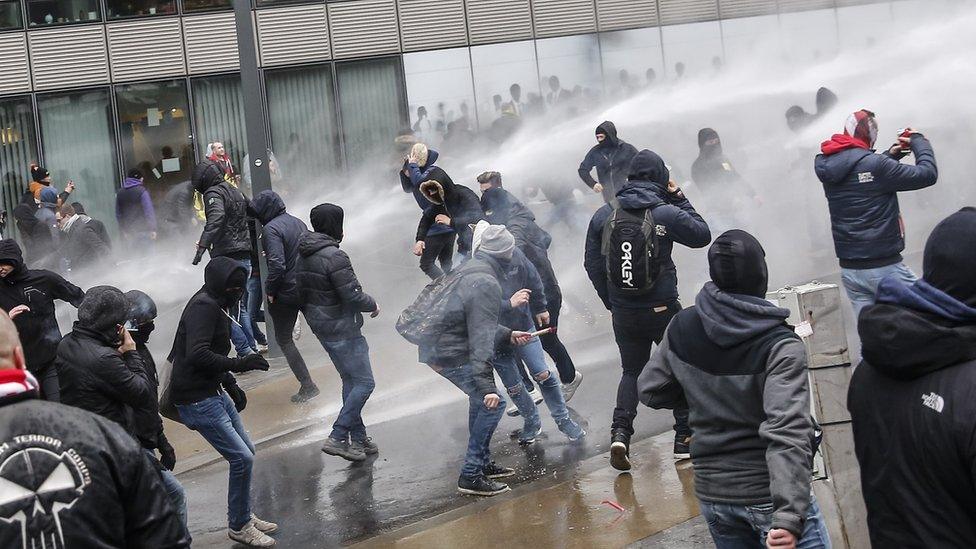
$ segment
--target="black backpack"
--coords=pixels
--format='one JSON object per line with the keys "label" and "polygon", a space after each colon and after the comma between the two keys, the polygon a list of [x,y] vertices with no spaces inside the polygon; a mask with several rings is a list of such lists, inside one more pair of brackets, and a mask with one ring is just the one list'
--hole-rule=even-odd
{"label": "black backpack", "polygon": [[414,302],[402,312],[396,323],[396,331],[408,341],[416,345],[433,344],[446,329],[448,308],[455,289],[465,274],[476,273],[493,274],[491,267],[479,261],[473,260],[435,279],[424,288]]}
{"label": "black backpack", "polygon": [[604,226],[602,236],[602,253],[605,257],[607,276],[610,285],[623,293],[638,295],[645,293],[653,288],[659,273],[658,253],[659,245],[655,222],[650,208],[642,210],[629,210],[621,208],[619,202],[615,199],[610,202],[613,211]]}

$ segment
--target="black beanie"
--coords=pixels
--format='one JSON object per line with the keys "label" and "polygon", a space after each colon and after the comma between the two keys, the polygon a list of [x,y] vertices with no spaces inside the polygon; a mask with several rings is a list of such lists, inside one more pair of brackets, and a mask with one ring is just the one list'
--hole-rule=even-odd
{"label": "black beanie", "polygon": [[310,219],[312,227],[315,232],[322,233],[330,236],[338,241],[342,241],[344,212],[340,206],[328,203],[324,203],[313,208],[310,213]]}
{"label": "black beanie", "polygon": [[765,297],[768,286],[768,274],[764,251],[758,240],[746,231],[736,229],[727,231],[715,239],[708,252],[709,269],[711,278],[718,288],[729,293],[761,297]]}
{"label": "black beanie", "polygon": [[971,307],[976,307],[976,247],[972,246],[976,238],[976,208],[967,207],[943,220],[934,228],[927,241],[924,252],[923,267],[923,279],[933,286]]}
{"label": "black beanie", "polygon": [[129,305],[124,294],[117,288],[110,286],[97,286],[88,290],[78,309],[78,320],[79,324],[106,335],[114,335],[116,326],[124,324],[127,319]]}
{"label": "black beanie", "polygon": [[31,176],[33,181],[37,182],[41,182],[45,179],[50,175],[48,170],[42,167],[35,165],[31,167]]}

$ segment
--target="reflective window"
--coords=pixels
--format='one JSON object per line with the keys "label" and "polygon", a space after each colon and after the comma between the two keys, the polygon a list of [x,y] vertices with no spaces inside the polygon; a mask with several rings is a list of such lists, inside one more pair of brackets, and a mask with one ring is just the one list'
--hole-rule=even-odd
{"label": "reflective window", "polygon": [[839,46],[847,51],[862,52],[876,45],[877,41],[882,40],[892,32],[893,17],[891,4],[887,3],[855,6],[837,8]]}
{"label": "reflective window", "polygon": [[30,179],[30,163],[37,160],[35,127],[30,97],[19,97],[0,100],[0,168],[2,168],[2,208],[8,212],[8,229],[4,232],[4,236],[14,235],[14,209],[25,193]]}
{"label": "reflective window", "polygon": [[74,181],[76,187],[71,196],[72,202],[81,202],[90,216],[103,222],[114,231],[115,225],[115,193],[119,183],[119,175],[116,162],[114,133],[108,89],[97,89],[85,91],[37,96],[37,104],[42,146],[45,157],[45,166],[52,175],[52,184],[61,191],[68,180]]}
{"label": "reflective window", "polygon": [[612,99],[622,99],[640,90],[660,83],[664,72],[659,28],[647,28],[604,33],[600,35],[600,41],[607,94]]}
{"label": "reflective window", "polygon": [[720,72],[724,63],[722,48],[721,30],[717,21],[675,25],[662,27],[662,40],[668,80],[674,81],[686,78],[697,78],[710,76]]}
{"label": "reflective window", "polygon": [[826,9],[812,11],[780,14],[780,21],[783,39],[783,50],[784,62],[792,64],[797,63],[809,64],[813,62],[830,60],[836,53],[838,45],[837,24],[836,13],[834,9]]}
{"label": "reflective window", "polygon": [[[439,146],[450,129],[455,132],[461,129],[472,131],[478,128],[474,107],[474,96],[469,53],[467,48],[406,54],[403,57],[405,78],[410,114],[411,129],[420,140],[430,145]],[[515,89],[520,101],[513,104],[513,109],[517,112],[523,105],[520,90]]]}
{"label": "reflective window", "polygon": [[545,112],[545,100],[540,91],[539,84],[539,75],[535,54],[535,47],[532,41],[509,43],[471,47],[472,66],[474,77],[474,85],[479,123],[483,127],[487,127],[502,117],[502,109],[505,104],[515,105],[515,110],[523,117],[539,115]]}
{"label": "reflective window", "polygon": [[602,99],[603,91],[603,77],[597,36],[593,35],[572,36],[537,40],[537,49],[540,84],[547,106],[551,109],[572,113],[590,110],[598,106]]}
{"label": "reflective window", "polygon": [[722,20],[721,25],[725,56],[728,63],[740,66],[768,61],[768,52],[781,51],[780,43],[779,22],[777,14],[753,17]]}
{"label": "reflective window", "polygon": [[272,185],[277,189],[289,190],[289,186],[307,187],[309,181],[320,181],[326,174],[336,172],[340,166],[339,136],[334,97],[334,86],[330,66],[318,66],[265,72],[266,90],[272,142],[277,169],[272,165]]}
{"label": "reflective window", "polygon": [[14,29],[23,28],[23,23],[21,13],[21,5],[19,0],[7,1],[0,2],[0,30]]}
{"label": "reflective window", "polygon": [[231,9],[231,0],[183,0],[183,10],[186,12],[212,10]]}
{"label": "reflective window", "polygon": [[[407,121],[407,114],[404,110],[402,99],[404,95],[399,58],[386,58],[366,61],[360,61],[338,64],[336,69],[339,91],[339,104],[342,123],[345,153],[349,170],[354,171],[367,167],[372,168],[395,168],[399,163],[399,158],[394,151],[394,140]],[[388,162],[376,162],[382,158],[388,158]]]}
{"label": "reflective window", "polygon": [[242,163],[246,154],[246,137],[240,75],[228,75],[195,79],[191,82],[196,132],[194,138],[196,148],[200,158],[210,155],[209,145],[215,142],[223,144],[236,175],[241,175]]}
{"label": "reflective window", "polygon": [[28,21],[29,27],[100,21],[99,0],[27,0]]}
{"label": "reflective window", "polygon": [[177,13],[176,0],[106,0],[107,19],[114,19],[132,17],[143,17],[156,15],[173,14]]}
{"label": "reflective window", "polygon": [[124,172],[136,168],[142,172],[145,186],[156,201],[161,200],[172,186],[190,179],[194,160],[192,145],[187,96],[183,79],[160,82],[122,85],[116,87],[116,98]]}

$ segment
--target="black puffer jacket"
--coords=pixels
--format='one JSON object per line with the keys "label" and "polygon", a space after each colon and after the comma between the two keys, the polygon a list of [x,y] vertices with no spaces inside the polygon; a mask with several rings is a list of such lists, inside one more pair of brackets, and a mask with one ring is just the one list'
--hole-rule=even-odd
{"label": "black puffer jacket", "polygon": [[78,407],[112,420],[126,428],[129,433],[136,437],[136,429],[128,419],[127,406],[134,408],[145,406],[155,395],[141,357],[137,351],[130,351],[120,355],[115,348],[117,344],[106,335],[80,325],[76,321],[73,331],[63,338],[58,347],[55,365],[58,371],[62,403]]}
{"label": "black puffer jacket", "polygon": [[204,160],[195,167],[192,177],[193,187],[203,195],[204,206],[207,220],[198,244],[210,250],[211,257],[229,256],[239,260],[249,258],[251,246],[248,231],[247,200],[241,191],[224,180],[224,173],[218,164],[210,160]]}
{"label": "black puffer jacket", "polygon": [[205,284],[188,302],[183,311],[170,355],[173,366],[170,391],[172,402],[176,404],[188,404],[221,394],[221,385],[234,384],[234,378],[229,372],[240,368],[243,358],[231,358],[227,356],[231,349],[230,334],[231,319],[225,311],[229,304],[225,303],[227,283],[235,271],[245,271],[244,267],[231,259],[218,257],[209,262],[205,270]]}
{"label": "black puffer jacket", "polygon": [[340,249],[338,240],[327,234],[316,232],[307,232],[301,238],[299,246],[300,257],[298,262],[297,275],[301,305],[305,318],[316,335],[328,341],[335,341],[354,338],[360,335],[363,322],[362,313],[375,311],[377,307],[375,300],[363,291],[347,254]]}
{"label": "black puffer jacket", "polygon": [[91,217],[76,214],[77,219],[73,220],[67,231],[63,233],[60,250],[61,257],[66,261],[69,269],[75,271],[96,266],[104,267],[110,258],[111,250],[109,243],[103,240],[95,226],[91,224]]}
{"label": "black puffer jacket", "polygon": [[53,364],[58,344],[62,338],[55,313],[54,300],[63,300],[77,307],[84,297],[84,292],[57,274],[46,270],[30,270],[24,264],[20,248],[16,242],[10,239],[0,240],[0,263],[7,263],[14,266],[14,270],[0,282],[0,308],[7,312],[19,305],[27,305],[31,310],[17,316],[14,322],[19,332],[29,370],[37,375],[43,373],[43,369]]}
{"label": "black puffer jacket", "polygon": [[275,298],[276,303],[300,305],[297,277],[297,267],[299,255],[299,239],[308,230],[304,222],[286,212],[285,204],[278,194],[270,190],[264,190],[252,202],[252,207],[263,226],[263,242],[268,270],[265,287],[266,294]]}
{"label": "black puffer jacket", "polygon": [[[75,407],[38,400],[22,395],[11,395],[0,400],[0,466],[6,486],[19,492],[4,491],[3,517],[17,517],[11,524],[0,520],[0,548],[43,547],[42,540],[50,547],[148,548],[173,549],[190,547],[190,540],[163,486],[158,473],[141,448],[121,427],[113,422]],[[36,492],[43,486],[49,487],[42,495]],[[13,493],[23,494],[11,499],[5,497]],[[52,544],[52,539],[64,542]]]}
{"label": "black puffer jacket", "polygon": [[[485,218],[480,201],[474,191],[464,186],[455,184],[442,170],[420,185],[420,192],[434,205],[425,210],[419,225],[416,237],[417,241],[423,240],[434,223],[437,215],[442,214],[447,215],[451,220],[451,226],[458,235],[458,253],[470,254],[473,233],[470,227]],[[439,176],[444,173],[444,177]]]}

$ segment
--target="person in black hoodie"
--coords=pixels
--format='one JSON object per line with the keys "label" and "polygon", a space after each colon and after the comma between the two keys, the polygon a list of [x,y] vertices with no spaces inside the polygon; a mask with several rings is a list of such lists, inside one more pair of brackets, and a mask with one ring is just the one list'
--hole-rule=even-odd
{"label": "person in black hoodie", "polygon": [[451,227],[457,235],[458,252],[466,257],[470,255],[473,234],[471,227],[485,218],[477,194],[467,187],[456,184],[442,171],[431,174],[430,178],[420,184],[420,192],[434,206],[425,210],[418,227],[416,241],[422,241],[435,224]]}
{"label": "person in black hoodie", "polygon": [[342,380],[343,404],[330,434],[323,445],[322,452],[352,461],[363,461],[369,455],[378,453],[378,448],[367,435],[362,419],[362,410],[375,386],[369,358],[369,346],[361,331],[363,323],[362,313],[370,313],[371,318],[378,317],[380,310],[375,300],[363,291],[347,254],[339,248],[343,235],[344,212],[340,206],[326,203],[311,209],[310,220],[314,232],[306,232],[300,239],[297,278],[303,313],[311,329],[329,355]]}
{"label": "person in black hoodie", "polygon": [[[678,298],[676,267],[671,257],[674,242],[696,249],[707,246],[711,239],[709,227],[680,190],[670,179],[669,171],[660,156],[650,150],[643,150],[634,159],[627,185],[618,191],[613,204],[604,205],[592,217],[586,237],[584,267],[598,295],[611,314],[615,337],[621,356],[623,372],[618,389],[611,431],[611,465],[620,470],[629,470],[629,444],[637,411],[637,379],[649,359],[652,345],[660,342],[671,319],[681,308]],[[654,220],[658,251],[651,264],[656,273],[654,285],[648,291],[635,295],[623,290],[610,282],[603,246],[605,227],[618,208],[643,216],[649,210]],[[691,433],[687,423],[688,409],[678,407],[674,409],[675,425],[675,458],[688,459]]]}
{"label": "person in black hoodie", "polygon": [[24,352],[15,327],[6,314],[0,312],[0,468],[4,495],[0,525],[0,547],[150,547],[164,549],[190,548],[190,540],[166,494],[153,466],[133,439],[117,423],[78,408],[38,400],[38,382],[25,368]]}
{"label": "person in black hoodie", "polygon": [[293,340],[293,333],[302,302],[298,282],[299,242],[307,230],[305,223],[286,212],[285,204],[279,195],[271,190],[264,190],[250,204],[262,226],[262,236],[268,271],[265,283],[265,292],[268,298],[268,311],[273,320],[274,336],[283,353],[290,368],[301,385],[299,391],[290,398],[295,403],[304,402],[318,395],[320,391],[310,376],[307,365]]}
{"label": "person in black hoodie", "polygon": [[75,271],[87,269],[96,266],[104,266],[111,261],[111,248],[98,233],[94,226],[90,225],[90,217],[78,214],[71,204],[63,204],[60,209],[59,225],[63,234],[59,251],[62,259],[67,266],[68,270]]}
{"label": "person in black hoodie", "polygon": [[758,197],[754,191],[743,179],[733,166],[731,161],[724,153],[721,140],[717,132],[711,128],[704,128],[699,131],[698,144],[701,152],[691,166],[691,177],[695,184],[708,199],[718,213],[724,224],[733,227],[743,226],[748,219],[742,212],[749,210],[751,205],[747,201],[757,201]]}
{"label": "person in black hoodie", "polygon": [[875,547],[912,547],[969,548],[976,538],[976,398],[976,281],[976,252],[971,244],[976,238],[976,208],[965,208],[942,221],[932,232],[925,246],[922,279],[910,285],[894,277],[885,278],[879,286],[877,304],[865,308],[857,321],[864,359],[851,378],[847,404],[852,417],[855,452],[858,459],[871,543]]}
{"label": "person in black hoodie", "polygon": [[22,334],[28,370],[40,380],[42,395],[45,399],[56,401],[60,399],[57,371],[54,365],[57,346],[62,338],[55,313],[55,300],[64,300],[76,307],[80,305],[85,293],[53,271],[27,269],[19,246],[13,239],[3,239],[0,243],[0,308],[12,315],[17,311],[15,323]]}
{"label": "person in black hoodie", "polygon": [[[597,127],[595,133],[598,144],[589,151],[580,165],[578,172],[581,179],[594,191],[602,194],[605,201],[610,202],[616,194],[626,183],[630,171],[631,163],[638,152],[636,148],[618,137],[615,125],[610,121],[605,121]],[[597,171],[598,182],[592,178],[591,171],[595,167]]]}
{"label": "person in black hoodie", "polygon": [[[449,225],[433,223],[422,240],[417,237],[412,253],[420,256],[420,269],[433,280],[450,271],[453,265],[454,244],[457,235]],[[439,157],[438,152],[427,148],[423,143],[416,143],[412,148],[399,175],[402,189],[407,193],[411,192],[423,212],[435,207],[420,191],[420,185],[431,178],[441,181],[450,181],[450,177],[439,167],[435,165]],[[434,263],[440,263],[439,267]]]}
{"label": "person in black hoodie", "polygon": [[228,257],[215,257],[205,267],[204,286],[187,302],[180,319],[170,357],[173,367],[170,389],[171,399],[183,424],[201,434],[229,463],[228,508],[228,537],[249,546],[266,547],[274,546],[275,540],[265,535],[277,531],[277,525],[257,518],[251,511],[250,485],[255,451],[239,415],[246,405],[248,399],[230,372],[240,373],[255,370],[268,371],[269,365],[261,355],[254,354],[238,358],[229,358],[230,344],[230,324],[235,321],[228,312],[240,301],[247,278],[247,269],[237,261]]}

